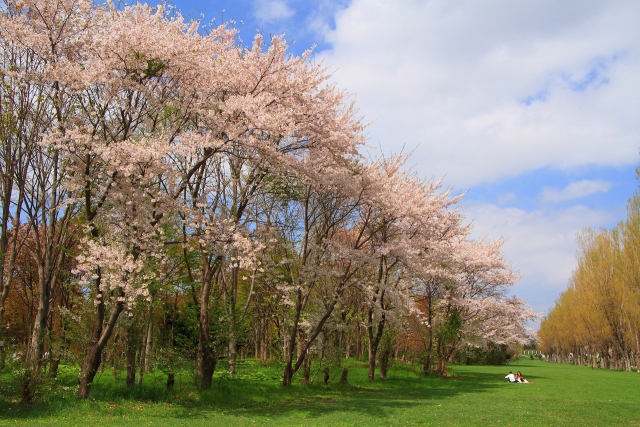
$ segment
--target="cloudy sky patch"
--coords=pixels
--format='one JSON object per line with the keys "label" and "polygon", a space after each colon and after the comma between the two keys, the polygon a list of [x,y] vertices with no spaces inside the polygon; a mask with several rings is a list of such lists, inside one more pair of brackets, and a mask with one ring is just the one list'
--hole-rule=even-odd
{"label": "cloudy sky patch", "polygon": [[544,188],[541,194],[541,201],[547,203],[554,203],[583,198],[596,193],[608,191],[612,186],[612,182],[588,180],[581,180],[583,181],[573,182],[564,188],[559,190],[554,188]]}
{"label": "cloudy sky patch", "polygon": [[336,29],[325,35],[333,47],[321,55],[335,72],[335,79],[355,94],[364,116],[371,121],[372,142],[393,151],[401,144],[413,152],[429,175],[445,176],[451,185],[470,187],[546,166],[563,168],[592,163],[620,166],[637,157],[640,135],[635,112],[639,106],[640,81],[633,73],[640,73],[639,51],[640,33],[633,17],[640,14],[640,8],[632,3],[583,2],[580,9],[568,4],[548,1],[526,3],[498,1],[461,3],[445,1],[420,2],[400,0],[393,2],[356,0],[336,15]]}

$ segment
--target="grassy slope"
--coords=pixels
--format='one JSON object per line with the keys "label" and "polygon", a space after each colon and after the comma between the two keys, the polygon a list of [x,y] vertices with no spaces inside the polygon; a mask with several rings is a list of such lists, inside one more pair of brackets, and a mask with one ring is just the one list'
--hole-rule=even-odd
{"label": "grassy slope", "polygon": [[[295,383],[290,389],[283,389],[279,383],[281,371],[279,367],[263,368],[250,361],[240,364],[240,374],[231,379],[221,371],[214,376],[214,389],[201,393],[196,392],[187,372],[176,379],[176,391],[172,394],[164,391],[164,376],[160,373],[145,376],[145,385],[127,391],[121,379],[116,385],[107,371],[99,378],[88,401],[77,401],[74,396],[76,371],[64,367],[59,383],[69,389],[48,393],[46,401],[27,406],[18,403],[14,381],[5,374],[0,376],[0,424],[59,425],[118,425],[122,423],[149,425],[246,425],[256,424],[313,425],[424,425],[428,424],[479,425],[495,424],[500,425],[640,425],[640,375],[633,373],[593,370],[589,368],[522,360],[511,366],[456,366],[453,370],[454,379],[424,378],[398,363],[392,368],[388,380],[368,383],[364,366],[350,365],[350,386],[322,385],[303,386]],[[508,384],[502,379],[509,370],[519,370],[535,384]],[[332,379],[338,378],[338,371],[332,373]]]}

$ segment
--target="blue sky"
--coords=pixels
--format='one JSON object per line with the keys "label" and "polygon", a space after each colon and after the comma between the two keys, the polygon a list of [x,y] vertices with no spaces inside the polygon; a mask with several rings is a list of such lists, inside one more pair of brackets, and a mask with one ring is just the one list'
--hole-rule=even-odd
{"label": "blue sky", "polygon": [[482,2],[439,0],[244,0],[213,0],[201,2],[183,0],[174,2],[187,18],[222,21],[234,20],[244,42],[249,44],[257,30],[266,35],[284,33],[295,55],[315,45],[315,60],[326,63],[338,85],[351,93],[367,123],[369,144],[386,152],[411,152],[410,166],[423,178],[444,178],[445,186],[467,194],[461,206],[474,223],[474,238],[505,239],[504,256],[523,277],[512,292],[529,302],[536,311],[547,313],[565,287],[575,265],[576,234],[585,227],[610,227],[624,218],[626,201],[639,185],[634,173],[640,158],[640,28],[637,24],[640,3],[633,1],[522,2],[490,0]]}

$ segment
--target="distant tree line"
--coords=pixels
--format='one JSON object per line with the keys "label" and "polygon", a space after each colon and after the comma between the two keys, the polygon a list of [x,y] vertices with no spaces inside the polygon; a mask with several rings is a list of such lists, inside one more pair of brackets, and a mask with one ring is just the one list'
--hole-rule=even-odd
{"label": "distant tree line", "polygon": [[579,238],[580,250],[578,257],[578,265],[573,273],[567,290],[561,294],[553,309],[542,322],[538,335],[541,350],[551,361],[630,371],[635,367],[640,373],[640,193],[636,193],[628,202],[626,219],[610,230],[585,230]]}

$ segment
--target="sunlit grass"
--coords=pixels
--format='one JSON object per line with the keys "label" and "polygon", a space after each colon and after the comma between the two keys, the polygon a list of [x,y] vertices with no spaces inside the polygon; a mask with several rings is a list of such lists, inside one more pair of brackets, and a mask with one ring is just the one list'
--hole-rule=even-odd
{"label": "sunlit grass", "polygon": [[[160,371],[146,374],[142,385],[126,389],[122,373],[115,383],[111,371],[106,371],[97,377],[88,400],[80,401],[75,398],[77,370],[67,366],[61,367],[60,377],[53,383],[46,384],[36,403],[29,405],[20,404],[17,380],[6,371],[0,374],[0,424],[49,425],[141,424],[148,425],[246,425],[250,424],[305,425],[414,425],[437,424],[474,425],[640,425],[640,376],[636,373],[618,372],[524,360],[508,366],[455,366],[451,371],[452,378],[424,377],[410,367],[397,363],[391,369],[387,380],[368,381],[366,367],[353,361],[349,363],[349,385],[338,385],[339,369],[332,370],[330,384],[322,385],[322,373],[318,374],[313,385],[305,386],[296,381],[290,389],[280,385],[282,370],[280,365],[265,367],[249,359],[238,364],[238,374],[232,377],[226,374],[224,366],[220,366],[215,375],[212,389],[204,392],[196,391],[192,372],[185,371],[177,375],[174,392],[166,391],[166,376]],[[534,384],[508,384],[502,379],[509,370],[520,370]]]}

